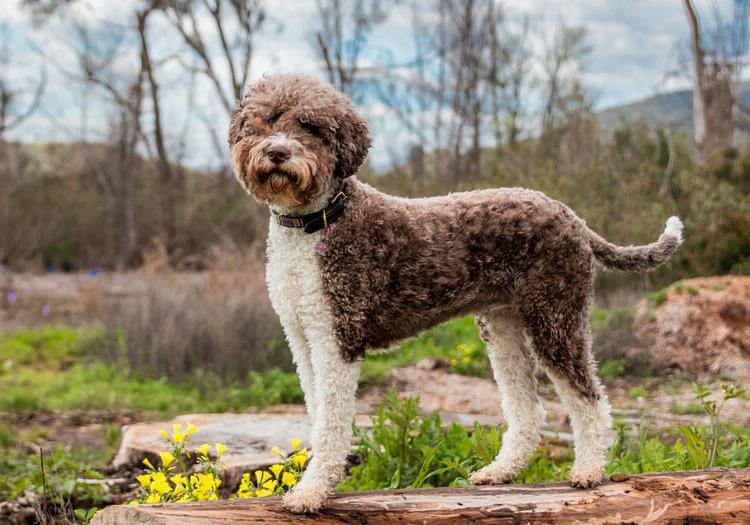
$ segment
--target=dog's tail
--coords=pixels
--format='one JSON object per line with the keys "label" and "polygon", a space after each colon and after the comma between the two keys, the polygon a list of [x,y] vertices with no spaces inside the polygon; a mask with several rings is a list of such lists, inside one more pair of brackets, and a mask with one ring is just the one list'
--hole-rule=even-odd
{"label": "dog's tail", "polygon": [[683,225],[679,217],[673,216],[666,221],[666,228],[657,241],[648,245],[623,247],[612,244],[596,233],[589,229],[589,240],[596,259],[607,267],[627,271],[641,271],[654,268],[666,262],[676,251],[682,241],[682,233]]}

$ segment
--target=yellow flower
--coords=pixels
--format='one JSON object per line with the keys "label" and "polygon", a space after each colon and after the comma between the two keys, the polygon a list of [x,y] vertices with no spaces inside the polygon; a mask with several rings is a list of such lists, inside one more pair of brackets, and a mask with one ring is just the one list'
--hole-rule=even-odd
{"label": "yellow flower", "polygon": [[149,474],[144,474],[136,476],[136,479],[139,483],[142,488],[148,488],[151,483],[151,475]]}
{"label": "yellow flower", "polygon": [[182,432],[182,428],[180,424],[173,424],[173,439],[175,443],[181,444],[184,440],[185,436]]}
{"label": "yellow flower", "polygon": [[455,366],[454,367],[458,364],[458,361],[454,358],[453,357],[450,361],[451,366]]}
{"label": "yellow flower", "polygon": [[163,495],[168,493],[172,490],[170,486],[166,479],[166,476],[161,472],[157,472],[152,475],[152,481],[150,487],[152,493],[156,492]]}
{"label": "yellow flower", "polygon": [[152,470],[156,470],[148,458],[144,458],[143,463],[144,464],[150,469]]}
{"label": "yellow flower", "polygon": [[182,474],[174,474],[170,479],[171,482],[177,487],[182,487],[185,485],[186,481],[185,476]]}
{"label": "yellow flower", "polygon": [[282,483],[288,487],[290,487],[294,486],[297,482],[297,480],[295,476],[289,472],[284,472],[281,479]]}
{"label": "yellow flower", "polygon": [[148,504],[155,503],[159,503],[161,500],[161,494],[160,494],[156,492],[151,492],[147,498],[146,497],[145,503],[150,503]]}
{"label": "yellow flower", "polygon": [[256,496],[260,498],[270,496],[272,495],[272,492],[266,489],[261,489],[257,491]]}
{"label": "yellow flower", "polygon": [[186,426],[187,426],[185,434],[186,437],[189,436],[194,433],[198,432],[198,429],[190,422],[188,422]]}
{"label": "yellow flower", "polygon": [[278,485],[277,481],[272,479],[263,484],[262,488],[264,488],[272,492],[275,490]]}
{"label": "yellow flower", "polygon": [[465,357],[462,359],[462,363],[464,364],[468,364],[470,362],[470,358],[469,357]]}
{"label": "yellow flower", "polygon": [[308,458],[308,454],[306,448],[294,454],[291,458],[292,462],[298,469],[302,469],[306,463]]}
{"label": "yellow flower", "polygon": [[284,466],[280,464],[275,464],[271,466],[270,465],[269,469],[273,474],[276,479],[278,479],[280,474],[284,469]]}
{"label": "yellow flower", "polygon": [[208,443],[204,443],[197,448],[197,451],[202,455],[208,457],[209,447]]}
{"label": "yellow flower", "polygon": [[169,441],[170,439],[169,435],[167,434],[166,430],[162,429],[161,431],[160,429],[159,435],[165,439],[165,440]]}
{"label": "yellow flower", "polygon": [[282,458],[285,458],[285,456],[277,446],[273,446],[271,450],[278,456]]}
{"label": "yellow flower", "polygon": [[224,444],[216,442],[215,445],[216,450],[217,454],[217,458],[221,458],[224,453],[228,450],[226,446]]}
{"label": "yellow flower", "polygon": [[169,452],[165,451],[160,453],[161,460],[164,467],[168,467],[175,459],[174,455]]}
{"label": "yellow flower", "polygon": [[271,478],[271,475],[266,471],[262,470],[258,470],[256,471],[255,472],[255,477],[257,485],[260,486]]}
{"label": "yellow flower", "polygon": [[293,451],[297,451],[302,441],[300,439],[296,438],[292,438],[291,440],[292,448],[293,446]]}

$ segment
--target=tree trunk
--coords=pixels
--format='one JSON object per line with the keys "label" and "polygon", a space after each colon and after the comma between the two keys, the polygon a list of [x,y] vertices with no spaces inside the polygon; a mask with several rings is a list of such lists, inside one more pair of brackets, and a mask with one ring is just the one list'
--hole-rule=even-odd
{"label": "tree trunk", "polygon": [[618,482],[609,482],[595,489],[587,490],[576,489],[565,483],[384,491],[338,494],[318,515],[293,515],[282,509],[280,497],[273,497],[251,500],[239,500],[157,505],[130,505],[109,507],[98,513],[91,523],[98,525],[132,525],[233,523],[238,524],[263,523],[428,523],[433,524],[478,523],[587,523],[750,523],[750,469],[732,470],[714,469],[705,471],[664,473],[630,477]]}
{"label": "tree trunk", "polygon": [[152,5],[137,13],[138,31],[141,49],[141,65],[149,85],[154,122],[153,136],[158,156],[158,169],[161,187],[162,221],[162,232],[165,237],[164,240],[170,252],[172,247],[176,228],[175,224],[176,220],[175,204],[177,191],[174,171],[168,156],[164,136],[159,95],[159,85],[156,79],[154,70],[150,55],[146,33],[146,27],[148,16],[154,11],[154,6]]}
{"label": "tree trunk", "polygon": [[696,162],[704,167],[711,156],[732,147],[734,128],[733,119],[735,100],[732,90],[732,78],[734,71],[733,65],[716,60],[709,63],[706,59],[706,52],[703,47],[699,22],[692,0],[683,0],[691,30],[691,43],[694,67],[693,104],[694,139],[696,150]]}

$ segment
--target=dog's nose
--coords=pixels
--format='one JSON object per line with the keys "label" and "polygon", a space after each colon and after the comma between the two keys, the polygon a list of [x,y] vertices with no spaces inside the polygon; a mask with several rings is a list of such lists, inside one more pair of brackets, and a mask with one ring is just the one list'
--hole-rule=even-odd
{"label": "dog's nose", "polygon": [[280,144],[276,144],[267,149],[267,156],[273,163],[278,164],[282,163],[288,160],[291,156],[291,150],[285,146]]}

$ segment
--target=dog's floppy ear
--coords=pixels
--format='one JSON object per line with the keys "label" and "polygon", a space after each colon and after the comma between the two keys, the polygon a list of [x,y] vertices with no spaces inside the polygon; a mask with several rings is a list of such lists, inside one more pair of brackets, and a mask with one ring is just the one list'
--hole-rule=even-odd
{"label": "dog's floppy ear", "polygon": [[242,112],[245,101],[245,99],[237,102],[236,107],[230,117],[230,123],[228,135],[228,141],[230,148],[238,142],[242,136],[243,130],[245,123]]}
{"label": "dog's floppy ear", "polygon": [[336,144],[335,144],[337,160],[334,176],[344,178],[354,175],[366,159],[371,143],[371,139],[367,123],[352,107],[342,112],[338,119],[338,128],[336,134]]}

